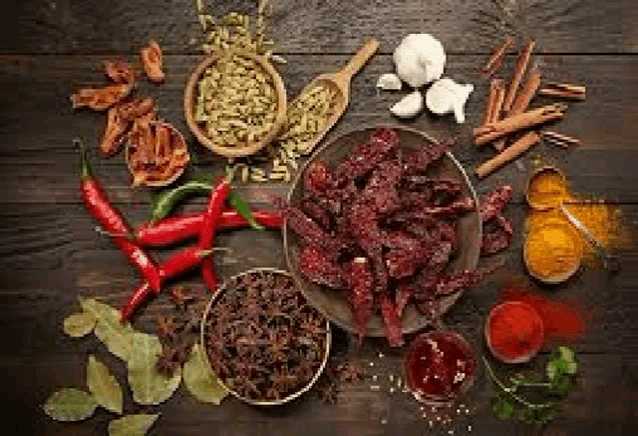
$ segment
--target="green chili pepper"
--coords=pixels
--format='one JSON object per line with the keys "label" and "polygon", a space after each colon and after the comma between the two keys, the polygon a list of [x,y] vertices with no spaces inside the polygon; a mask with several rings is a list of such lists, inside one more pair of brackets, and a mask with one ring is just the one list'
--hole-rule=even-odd
{"label": "green chili pepper", "polygon": [[210,193],[212,187],[210,182],[194,181],[189,181],[175,188],[168,190],[162,192],[155,197],[152,202],[151,215],[151,221],[154,222],[164,218],[170,213],[178,202],[191,195],[199,194],[204,195]]}
{"label": "green chili pepper", "polygon": [[250,225],[253,229],[258,230],[263,230],[266,228],[260,224],[256,221],[248,204],[241,198],[237,192],[233,190],[229,196],[229,201],[231,205]]}

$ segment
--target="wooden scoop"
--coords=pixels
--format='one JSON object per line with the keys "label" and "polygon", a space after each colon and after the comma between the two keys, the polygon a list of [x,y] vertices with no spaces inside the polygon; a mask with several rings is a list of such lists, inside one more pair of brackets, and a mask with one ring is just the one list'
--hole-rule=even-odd
{"label": "wooden scoop", "polygon": [[299,95],[300,96],[318,85],[322,85],[336,91],[333,113],[327,123],[325,129],[321,132],[311,141],[306,143],[298,144],[298,149],[311,151],[323,138],[326,134],[343,115],[348,105],[350,97],[350,85],[352,78],[376,52],[379,46],[379,41],[373,38],[371,38],[358,50],[344,67],[339,71],[335,73],[325,73],[318,76],[305,86]]}

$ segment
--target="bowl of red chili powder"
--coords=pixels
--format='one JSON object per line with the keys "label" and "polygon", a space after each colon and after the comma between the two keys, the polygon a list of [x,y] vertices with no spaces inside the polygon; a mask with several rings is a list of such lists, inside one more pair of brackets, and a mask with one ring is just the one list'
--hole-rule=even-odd
{"label": "bowl of red chili powder", "polygon": [[505,363],[523,363],[529,361],[542,347],[544,339],[544,327],[542,318],[534,307],[526,303],[518,301],[508,301],[495,306],[489,314],[485,327],[485,335],[488,347],[494,356]]}

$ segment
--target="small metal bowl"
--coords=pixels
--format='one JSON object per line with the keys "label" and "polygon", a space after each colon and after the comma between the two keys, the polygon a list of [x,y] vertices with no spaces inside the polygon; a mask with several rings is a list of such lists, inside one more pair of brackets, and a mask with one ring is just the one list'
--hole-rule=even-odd
{"label": "small metal bowl", "polygon": [[[580,243],[580,235],[568,222],[563,223],[550,223],[540,227],[528,231],[526,235],[523,247],[523,259],[528,272],[536,279],[547,284],[557,284],[565,281],[575,274],[580,267],[582,256],[582,246]],[[552,226],[558,226],[570,235],[573,239],[578,251],[576,259],[573,264],[565,272],[547,277],[541,275],[535,271],[531,262],[529,259],[528,248],[528,241],[531,235],[537,232]]]}
{"label": "small metal bowl", "polygon": [[279,74],[266,58],[244,51],[232,50],[227,52],[250,60],[265,71],[272,81],[277,98],[277,114],[271,130],[263,137],[259,141],[248,144],[244,147],[235,147],[215,142],[206,133],[195,119],[194,111],[197,98],[197,89],[200,78],[207,68],[219,60],[225,53],[217,52],[204,59],[190,76],[185,87],[184,104],[185,118],[191,131],[204,146],[216,153],[227,158],[234,158],[252,155],[256,153],[272,141],[284,126],[286,120],[287,100],[284,82]]}
{"label": "small metal bowl", "polygon": [[540,167],[533,171],[527,181],[525,189],[525,197],[527,202],[531,208],[536,210],[543,211],[547,211],[552,209],[558,207],[557,205],[548,205],[536,204],[531,201],[529,193],[530,191],[530,187],[532,183],[536,177],[543,173],[554,173],[558,175],[563,181],[566,188],[567,188],[567,180],[565,174],[561,170],[556,167],[549,165],[544,166]]}
{"label": "small metal bowl", "polygon": [[[312,388],[323,372],[327,364],[331,347],[332,335],[329,322],[326,318],[326,332],[325,351],[322,362],[311,379],[304,387],[282,399],[278,400],[257,400],[246,397],[231,389],[226,385],[220,377],[219,382],[227,391],[240,400],[251,405],[260,406],[273,406],[285,404],[299,397]],[[204,356],[207,363],[211,366],[207,350],[205,337],[206,321],[215,302],[226,290],[228,283],[232,283],[239,277],[260,272],[269,272],[284,275],[288,277],[296,284],[293,276],[286,271],[273,268],[254,268],[234,276],[218,289],[213,295],[204,310],[200,327],[200,343],[205,351]],[[296,287],[305,300],[305,297],[302,292]]]}

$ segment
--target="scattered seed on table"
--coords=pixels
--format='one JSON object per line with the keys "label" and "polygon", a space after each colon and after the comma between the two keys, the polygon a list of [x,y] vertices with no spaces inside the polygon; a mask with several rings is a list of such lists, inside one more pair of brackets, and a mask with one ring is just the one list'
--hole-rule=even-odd
{"label": "scattered seed on table", "polygon": [[378,391],[380,390],[380,386],[378,385],[371,385],[370,388],[371,391]]}

